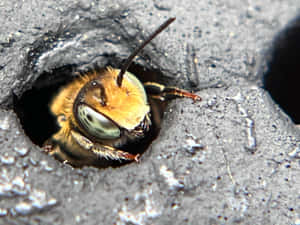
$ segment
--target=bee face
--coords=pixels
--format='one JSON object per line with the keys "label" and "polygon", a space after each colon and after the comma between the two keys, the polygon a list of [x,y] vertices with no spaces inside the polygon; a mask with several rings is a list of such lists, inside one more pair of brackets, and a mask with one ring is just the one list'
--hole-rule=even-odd
{"label": "bee face", "polygon": [[151,113],[154,113],[151,108],[149,102],[149,98],[163,101],[178,97],[183,97],[192,98],[194,101],[202,99],[199,96],[175,87],[169,87],[153,82],[141,83],[136,76],[126,71],[136,54],[160,32],[168,26],[175,18],[171,18],[162,25],[130,56],[122,69],[114,69],[110,67],[100,70],[96,69],[91,72],[86,73],[77,78],[61,89],[50,105],[50,110],[57,119],[60,128],[58,132],[54,134],[44,143],[43,148],[50,154],[55,156],[61,160],[69,163],[75,166],[90,165],[106,165],[112,161],[138,161],[140,155],[128,152],[122,148],[129,143],[136,143],[146,137],[152,125],[152,120]]}
{"label": "bee face", "polygon": [[139,125],[150,111],[150,107],[148,103],[146,92],[142,84],[135,76],[128,72],[125,73],[124,79],[122,87],[118,87],[116,84],[117,76],[119,74],[120,70],[109,68],[100,74],[97,71],[92,74],[87,75],[83,82],[89,81],[82,87],[75,100],[73,107],[74,114],[76,121],[84,132],[93,136],[99,139],[115,139],[120,137],[121,133],[121,129],[131,131]]}

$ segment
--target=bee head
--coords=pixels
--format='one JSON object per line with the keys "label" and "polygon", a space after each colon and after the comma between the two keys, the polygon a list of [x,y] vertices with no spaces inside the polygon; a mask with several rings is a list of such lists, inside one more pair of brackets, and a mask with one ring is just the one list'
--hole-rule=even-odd
{"label": "bee head", "polygon": [[148,104],[146,93],[142,84],[135,76],[128,72],[124,73],[123,85],[120,87],[115,84],[120,70],[109,67],[105,71],[100,74],[96,72],[91,76],[89,76],[91,80],[84,85],[77,96],[73,108],[76,121],[78,122],[85,132],[95,137],[105,139],[114,139],[120,137],[121,133],[121,129],[132,130],[139,125],[150,111],[150,107]]}

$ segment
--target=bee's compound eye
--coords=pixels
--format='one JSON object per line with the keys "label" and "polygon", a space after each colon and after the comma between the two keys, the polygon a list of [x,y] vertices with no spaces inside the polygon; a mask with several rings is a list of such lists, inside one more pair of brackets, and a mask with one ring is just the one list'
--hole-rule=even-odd
{"label": "bee's compound eye", "polygon": [[79,105],[77,111],[77,118],[84,127],[85,130],[93,136],[102,139],[114,139],[119,137],[120,135],[120,130],[114,123],[104,116],[86,105]]}

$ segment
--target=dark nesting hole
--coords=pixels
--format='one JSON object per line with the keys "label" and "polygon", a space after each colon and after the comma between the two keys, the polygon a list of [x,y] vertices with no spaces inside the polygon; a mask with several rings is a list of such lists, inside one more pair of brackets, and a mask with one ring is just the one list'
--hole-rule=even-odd
{"label": "dark nesting hole", "polygon": [[[52,99],[59,91],[63,86],[75,79],[74,72],[77,68],[74,66],[64,66],[66,67],[55,69],[50,73],[46,72],[40,75],[30,90],[26,91],[19,99],[15,99],[14,104],[14,109],[18,116],[25,132],[32,141],[34,143],[42,147],[46,140],[47,140],[60,129],[57,124],[57,119],[49,112],[49,105]],[[146,137],[139,141],[122,146],[122,150],[135,154],[140,153],[140,154],[144,153],[151,143],[158,135],[163,114],[166,104],[159,101],[149,99],[150,101],[152,111],[151,113],[153,125]],[[136,75],[142,82],[151,81],[163,83],[162,80],[162,76],[161,72],[147,69],[137,64],[133,63],[128,70],[130,72]],[[123,163],[113,161],[104,163],[101,161],[101,167],[112,166],[119,166]]]}
{"label": "dark nesting hole", "polygon": [[269,91],[270,95],[291,118],[296,124],[300,124],[300,113],[299,96],[300,74],[300,17],[294,21],[284,30],[276,37],[273,44],[273,48],[270,52],[270,59],[267,65],[267,71],[264,75],[264,88]]}

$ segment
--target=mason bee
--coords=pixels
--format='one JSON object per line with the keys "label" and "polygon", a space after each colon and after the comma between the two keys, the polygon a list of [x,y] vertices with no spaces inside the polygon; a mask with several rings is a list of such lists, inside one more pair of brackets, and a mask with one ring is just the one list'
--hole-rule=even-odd
{"label": "mason bee", "polygon": [[152,110],[149,102],[150,98],[162,101],[178,97],[185,97],[193,99],[195,101],[199,101],[202,99],[197,95],[175,87],[169,87],[153,82],[142,83],[135,75],[127,71],[135,56],[157,35],[176,19],[171,17],[157,29],[130,55],[121,69],[116,69],[109,67],[102,69],[96,69],[81,75],[62,88],[59,92],[53,99],[50,105],[50,110],[56,118],[59,128],[58,132],[52,135],[43,145],[44,150],[62,161],[70,164],[74,166],[93,165],[108,165],[113,161],[139,161],[140,154],[133,154],[122,149],[123,146],[129,143],[135,143],[145,138],[152,125],[151,114]]}

